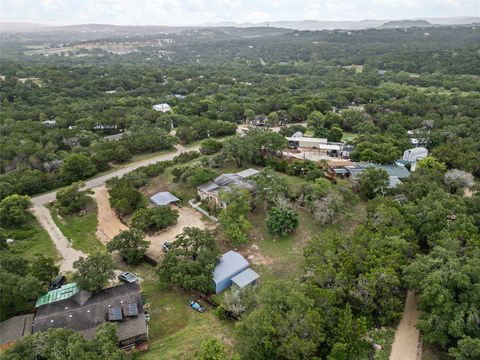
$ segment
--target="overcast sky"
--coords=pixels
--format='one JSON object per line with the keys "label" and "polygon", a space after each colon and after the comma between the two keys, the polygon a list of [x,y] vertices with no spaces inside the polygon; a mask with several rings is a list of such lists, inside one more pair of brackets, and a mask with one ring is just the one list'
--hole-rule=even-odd
{"label": "overcast sky", "polygon": [[325,20],[399,19],[433,17],[480,16],[480,0],[0,0],[0,20],[7,21],[36,22],[54,24],[101,23],[130,25],[191,25],[224,21],[247,22],[257,22],[281,20],[302,20],[306,19]]}

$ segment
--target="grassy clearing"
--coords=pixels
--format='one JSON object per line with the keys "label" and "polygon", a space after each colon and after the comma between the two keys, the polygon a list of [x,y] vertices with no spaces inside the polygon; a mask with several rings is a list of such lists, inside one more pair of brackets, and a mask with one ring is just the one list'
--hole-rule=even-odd
{"label": "grassy clearing", "polygon": [[11,238],[15,240],[15,242],[9,245],[11,249],[29,259],[39,254],[58,260],[59,256],[54,244],[47,232],[39,225],[35,218],[32,217],[28,225],[22,228],[11,229],[5,228],[4,233],[7,238]]}
{"label": "grassy clearing", "polygon": [[[253,267],[262,275],[262,279],[286,279],[301,276],[303,271],[302,267],[303,261],[303,251],[310,238],[320,235],[327,230],[335,230],[345,234],[349,234],[360,224],[365,220],[365,202],[360,202],[356,205],[351,207],[350,211],[333,224],[325,225],[318,224],[312,215],[303,209],[297,208],[296,210],[299,216],[299,225],[292,233],[282,237],[275,237],[268,233],[265,222],[266,214],[264,210],[258,208],[251,214],[250,219],[253,226],[251,233],[252,242],[241,251],[253,259]],[[292,183],[298,181],[298,178],[285,175]]]}
{"label": "grassy clearing", "polygon": [[354,133],[349,132],[345,132],[342,137],[342,141],[352,141],[359,135]]}
{"label": "grassy clearing", "polygon": [[60,216],[58,213],[56,208],[52,207],[50,209],[51,214],[54,221],[61,231],[70,241],[74,249],[83,251],[89,254],[105,251],[105,247],[98,239],[96,235],[97,225],[97,207],[93,200],[92,200],[88,207],[87,212],[83,215],[76,214],[74,215]]}
{"label": "grassy clearing", "polygon": [[139,359],[180,359],[191,358],[195,352],[203,341],[212,337],[216,337],[230,344],[233,333],[233,323],[226,321],[221,321],[213,312],[209,307],[205,313],[199,313],[190,308],[188,304],[189,298],[187,295],[171,291],[163,291],[158,294],[149,297],[151,320],[149,327],[150,341],[150,351],[142,355]]}

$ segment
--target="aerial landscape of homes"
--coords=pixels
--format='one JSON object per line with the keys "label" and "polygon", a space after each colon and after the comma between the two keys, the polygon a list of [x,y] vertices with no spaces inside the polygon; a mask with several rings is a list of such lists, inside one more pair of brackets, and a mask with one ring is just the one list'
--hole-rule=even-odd
{"label": "aerial landscape of homes", "polygon": [[[361,3],[374,15],[388,8],[389,14],[409,14],[417,20],[312,21],[255,22],[283,9],[297,15],[351,17],[344,4],[289,2],[220,2],[208,7],[180,0],[159,5],[139,0],[131,3],[105,1],[95,8],[88,2],[54,2],[4,2],[5,18],[17,8],[28,18],[37,10],[53,25],[2,22],[0,36],[0,358],[6,360],[155,359],[282,360],[305,359],[332,360],[480,360],[480,229],[480,57],[480,19],[473,16],[449,18],[433,17],[447,10],[456,14],[471,1]],[[141,25],[149,21],[171,22],[174,26]],[[58,25],[57,21],[74,24],[79,17],[89,25]],[[210,22],[231,17],[250,22]],[[352,1],[352,15],[365,13]],[[205,25],[177,26],[184,21]],[[418,19],[426,11],[431,17]]]}

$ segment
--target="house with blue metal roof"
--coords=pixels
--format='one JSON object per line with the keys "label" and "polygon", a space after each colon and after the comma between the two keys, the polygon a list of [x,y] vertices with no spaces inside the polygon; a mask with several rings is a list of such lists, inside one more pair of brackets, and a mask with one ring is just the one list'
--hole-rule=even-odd
{"label": "house with blue metal roof", "polygon": [[234,284],[241,288],[251,284],[254,284],[260,276],[255,272],[249,268],[249,263],[242,255],[232,250],[224,254],[223,254],[213,272],[213,279],[215,290],[217,294],[225,290]]}

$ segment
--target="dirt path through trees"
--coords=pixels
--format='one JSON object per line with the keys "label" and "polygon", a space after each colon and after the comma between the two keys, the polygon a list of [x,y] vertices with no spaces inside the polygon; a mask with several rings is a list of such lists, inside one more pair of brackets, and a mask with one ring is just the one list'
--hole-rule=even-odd
{"label": "dirt path through trees", "polygon": [[120,221],[115,212],[110,206],[108,189],[104,186],[94,189],[94,197],[97,203],[98,209],[98,218],[97,231],[96,235],[105,245],[114,237],[124,230],[128,230],[128,227]]}
{"label": "dirt path through trees", "polygon": [[63,273],[73,271],[73,263],[81,257],[86,257],[86,254],[71,247],[69,240],[65,237],[55,223],[48,209],[44,206],[38,206],[31,209],[41,226],[45,229],[54,243],[59,253],[62,258],[59,271]]}
{"label": "dirt path through trees", "polygon": [[403,315],[395,333],[395,336],[390,355],[389,360],[414,360],[418,359],[420,335],[416,327],[416,323],[419,317],[419,312],[417,309],[417,300],[413,291],[409,290],[407,294]]}

